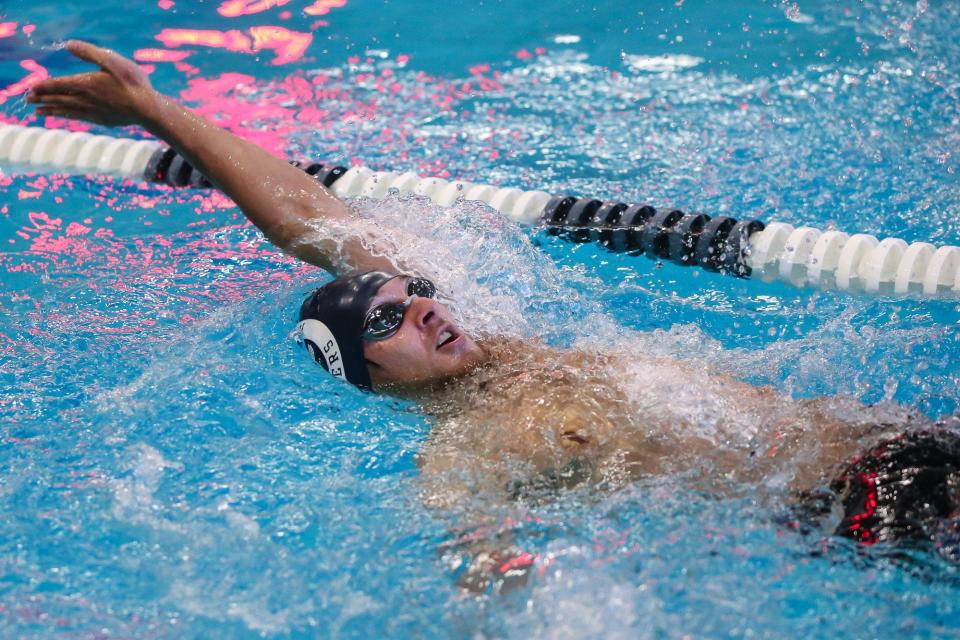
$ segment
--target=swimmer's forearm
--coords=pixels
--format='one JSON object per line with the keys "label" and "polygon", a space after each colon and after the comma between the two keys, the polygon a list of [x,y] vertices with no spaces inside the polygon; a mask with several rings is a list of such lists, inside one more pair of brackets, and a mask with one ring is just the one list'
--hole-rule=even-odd
{"label": "swimmer's forearm", "polygon": [[332,271],[334,267],[330,256],[313,244],[299,241],[314,230],[308,224],[312,218],[345,218],[352,215],[346,205],[310,176],[254,144],[230,133],[209,122],[167,97],[157,92],[142,108],[141,126],[168,143],[234,201],[271,242],[306,261]]}
{"label": "swimmer's forearm", "polygon": [[73,118],[110,126],[141,125],[172,146],[235,201],[249,218],[275,244],[306,261],[332,271],[338,262],[369,270],[393,267],[391,263],[372,254],[359,239],[347,239],[340,245],[328,238],[318,238],[314,221],[353,218],[352,214],[344,204],[311,177],[262,149],[210,123],[154,90],[143,70],[132,61],[109,50],[81,41],[70,41],[65,46],[72,54],[99,67],[98,71],[47,79],[34,86],[27,100],[36,106],[38,115]]}
{"label": "swimmer's forearm", "polygon": [[359,238],[342,238],[340,243],[331,238],[318,237],[317,220],[346,221],[356,216],[346,205],[312,177],[256,145],[212,124],[166,96],[155,92],[139,109],[139,124],[172,146],[234,201],[251,221],[277,246],[305,261],[337,274],[342,266],[362,270],[396,270],[396,266],[387,258],[373,254]]}

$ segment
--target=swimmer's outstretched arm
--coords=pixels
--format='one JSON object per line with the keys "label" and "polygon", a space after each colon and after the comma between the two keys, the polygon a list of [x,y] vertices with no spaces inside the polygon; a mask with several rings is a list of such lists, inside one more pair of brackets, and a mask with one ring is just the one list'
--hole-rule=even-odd
{"label": "swimmer's outstretched arm", "polygon": [[346,241],[341,251],[333,240],[307,241],[317,234],[317,220],[353,220],[357,217],[346,205],[310,176],[261,148],[218,127],[153,89],[146,74],[134,62],[111,51],[75,39],[67,43],[67,48],[73,55],[101,67],[98,71],[50,79],[36,85],[26,100],[36,105],[38,115],[62,116],[109,126],[138,125],[169,144],[230,197],[271,242],[305,261],[335,273],[343,261],[360,270],[393,269],[393,264],[386,258],[372,254],[357,240]]}

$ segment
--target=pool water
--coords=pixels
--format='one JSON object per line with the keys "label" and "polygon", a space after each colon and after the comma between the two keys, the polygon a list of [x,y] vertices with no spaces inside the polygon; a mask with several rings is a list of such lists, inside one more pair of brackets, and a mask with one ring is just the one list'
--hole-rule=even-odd
{"label": "pool water", "polygon": [[[363,394],[325,377],[288,338],[302,297],[327,276],[273,249],[225,198],[213,192],[0,167],[0,514],[0,635],[7,637],[685,637],[807,636],[938,637],[960,634],[958,568],[929,551],[866,547],[785,528],[782,510],[745,498],[704,497],[669,479],[642,481],[609,495],[576,488],[546,503],[490,507],[486,515],[539,560],[528,585],[505,595],[464,596],[438,550],[470,523],[420,502],[416,456],[429,432],[429,422],[407,402]],[[84,38],[139,58],[158,88],[281,155],[621,200],[945,244],[960,244],[960,64],[960,7],[953,3],[860,2],[602,3],[411,3],[320,0],[132,3],[67,1],[0,5],[0,114],[6,122],[37,124],[19,92],[38,78],[84,70],[53,44],[66,37]],[[960,311],[957,301],[868,297],[732,278],[567,243],[538,229],[519,229],[477,203],[441,209],[414,197],[352,203],[368,219],[397,225],[401,254],[432,264],[467,324],[562,345],[596,343],[611,351],[636,349],[709,363],[733,375],[798,398],[842,394],[870,403],[899,403],[933,419],[960,411]]]}

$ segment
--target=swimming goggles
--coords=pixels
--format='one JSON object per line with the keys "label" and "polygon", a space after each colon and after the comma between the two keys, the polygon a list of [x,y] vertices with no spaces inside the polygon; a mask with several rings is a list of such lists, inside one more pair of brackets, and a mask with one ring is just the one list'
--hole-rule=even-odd
{"label": "swimming goggles", "polygon": [[407,290],[407,299],[402,302],[389,302],[378,305],[369,311],[365,318],[361,338],[365,340],[373,341],[384,340],[391,337],[400,329],[405,313],[415,297],[434,298],[437,293],[437,289],[431,281],[424,278],[412,278],[408,281]]}

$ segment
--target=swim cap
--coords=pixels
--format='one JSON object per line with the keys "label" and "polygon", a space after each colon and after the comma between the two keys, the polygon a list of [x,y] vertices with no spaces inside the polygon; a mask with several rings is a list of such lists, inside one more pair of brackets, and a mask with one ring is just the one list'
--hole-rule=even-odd
{"label": "swim cap", "polygon": [[380,287],[397,275],[384,272],[369,272],[357,275],[341,276],[314,291],[302,304],[297,328],[311,356],[334,376],[347,381],[362,389],[370,389],[372,385],[363,352],[361,338],[364,321],[370,305]]}

